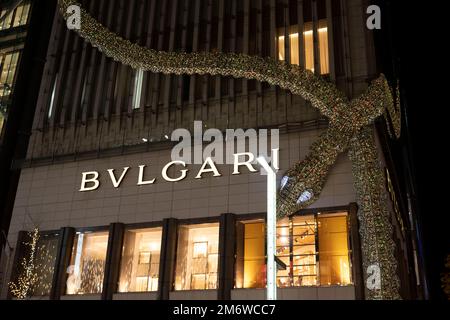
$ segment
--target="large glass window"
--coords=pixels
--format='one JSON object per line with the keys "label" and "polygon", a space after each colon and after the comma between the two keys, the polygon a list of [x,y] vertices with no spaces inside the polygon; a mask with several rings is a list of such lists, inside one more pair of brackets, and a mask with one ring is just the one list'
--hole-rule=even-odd
{"label": "large glass window", "polygon": [[143,79],[144,73],[142,69],[137,69],[139,70],[134,71],[134,85],[133,89],[132,108],[135,109],[139,109],[141,103],[142,93]]}
{"label": "large glass window", "polygon": [[[0,30],[3,30],[11,28],[14,11],[13,11],[7,15],[0,24]],[[4,17],[7,13],[7,10],[5,9],[3,9],[0,14],[0,17]]]}
{"label": "large glass window", "polygon": [[17,51],[15,52],[8,53],[0,57],[1,68],[0,83],[0,97],[7,97],[11,94],[13,83],[14,83],[17,66],[19,59],[20,52]]}
{"label": "large glass window", "polygon": [[17,52],[10,52],[0,56],[0,116],[0,138],[2,135],[3,127],[6,120],[12,92],[14,84],[16,74],[16,70],[19,62],[20,52],[16,51]]}
{"label": "large glass window", "polygon": [[283,263],[287,266],[286,270],[280,270],[277,275],[278,286],[282,287],[291,286],[309,286],[317,284],[316,259],[317,255],[316,248],[316,225],[314,216],[297,216],[290,219],[285,219],[278,223],[277,230],[277,255]]}
{"label": "large glass window", "polygon": [[[299,49],[304,50],[305,60],[305,69],[315,72],[314,59],[313,22],[304,23],[303,41],[303,45],[299,47],[299,36],[298,32],[293,32],[289,34],[290,59],[290,63],[299,65],[300,60]],[[328,39],[328,34],[327,21],[324,19],[318,21],[318,29],[317,27],[318,38],[320,70],[321,74],[329,74],[329,62]],[[284,61],[286,59],[285,46],[285,35],[278,36],[278,57],[280,61]]]}
{"label": "large glass window", "polygon": [[105,265],[108,240],[108,232],[94,232],[92,233],[77,233],[73,246],[70,265],[67,271],[68,277],[66,284],[66,294],[70,295],[93,294],[98,294],[102,292]]}
{"label": "large glass window", "polygon": [[178,240],[176,261],[175,284],[175,290],[193,290],[216,289],[218,279],[217,275],[218,269],[219,230],[219,223],[209,223],[211,224],[189,225],[183,225],[179,227],[178,234]]}
{"label": "large glass window", "polygon": [[[3,30],[8,29],[12,27],[16,27],[20,26],[25,25],[28,23],[28,19],[30,10],[30,3],[26,2],[24,3],[23,3],[18,6],[8,14],[0,25],[0,30]],[[7,9],[6,11],[5,9],[1,11],[0,17],[2,17],[7,14]]]}
{"label": "large glass window", "polygon": [[237,254],[235,284],[235,288],[264,288],[266,284],[265,238],[265,221],[257,220],[255,221],[246,221],[237,223]]}
{"label": "large glass window", "polygon": [[277,282],[279,287],[329,285],[346,285],[351,284],[350,269],[350,262],[348,240],[347,213],[319,214],[314,215],[296,216],[280,221],[277,227],[277,255],[287,266],[286,270],[280,270],[277,274]]}
{"label": "large glass window", "polygon": [[150,229],[128,230],[125,234],[120,273],[119,292],[146,292],[157,291],[158,287],[160,256],[162,233],[162,228],[152,228]]}
{"label": "large glass window", "polygon": [[[276,256],[282,262],[283,266],[279,266],[277,273],[277,287],[318,286],[341,285],[348,285],[352,283],[349,243],[348,217],[346,212],[340,213],[320,213],[309,215],[295,216],[281,220],[277,224]],[[236,284],[235,288],[264,288],[266,275],[265,240],[265,225],[263,221],[251,221],[247,222],[239,222],[237,226]]]}
{"label": "large glass window", "polygon": [[336,214],[334,215],[321,215],[318,219],[318,228],[320,263],[320,281],[321,285],[333,285],[331,284],[345,285],[351,283],[350,272],[350,265],[348,239],[348,232],[347,215]]}
{"label": "large glass window", "polygon": [[37,281],[33,287],[32,296],[49,296],[51,290],[55,268],[58,246],[58,235],[42,235],[39,240],[37,245],[35,259],[35,265],[36,269]]}
{"label": "large glass window", "polygon": [[28,21],[28,19],[30,8],[30,3],[26,3],[19,5],[15,10],[13,26],[13,27],[17,27],[19,26],[26,25]]}

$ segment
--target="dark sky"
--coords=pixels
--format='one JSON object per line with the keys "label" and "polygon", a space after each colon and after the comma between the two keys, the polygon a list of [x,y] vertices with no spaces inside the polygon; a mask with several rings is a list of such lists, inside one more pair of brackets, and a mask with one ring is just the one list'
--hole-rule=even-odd
{"label": "dark sky", "polygon": [[[448,26],[440,28],[436,13],[438,9],[435,5],[408,1],[390,0],[379,0],[384,16],[382,35],[385,41],[376,43],[384,53],[384,62],[389,61],[385,56],[390,55],[392,67],[400,79],[403,93],[406,98],[408,127],[404,127],[403,134],[409,135],[409,145],[413,161],[417,195],[419,202],[419,217],[422,227],[425,258],[430,287],[431,299],[444,299],[443,292],[440,287],[440,275],[444,268],[446,255],[450,255],[450,225],[446,222],[449,214],[446,203],[450,199],[447,167],[450,163],[448,159],[448,146],[450,145],[446,139],[449,135],[444,133],[450,126],[445,116],[447,101],[439,99],[438,94],[442,92],[450,91],[450,88],[444,88],[448,81],[444,77],[444,63],[449,57],[441,59],[440,55],[447,50],[439,38],[448,32]],[[430,71],[438,71],[441,77],[432,75]],[[443,124],[438,123],[443,120]]]}

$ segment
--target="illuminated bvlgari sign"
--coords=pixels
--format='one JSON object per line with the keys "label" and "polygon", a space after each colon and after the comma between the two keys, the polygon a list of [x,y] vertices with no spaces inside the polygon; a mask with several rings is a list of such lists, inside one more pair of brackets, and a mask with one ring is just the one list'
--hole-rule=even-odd
{"label": "illuminated bvlgari sign", "polygon": [[[183,180],[188,176],[189,170],[187,164],[182,160],[168,162],[161,170],[161,178],[168,182],[178,182]],[[238,153],[234,155],[233,171],[232,175],[237,175],[241,174],[241,168],[246,167],[252,174],[260,171],[255,168],[254,164],[256,160],[253,153]],[[80,192],[84,192],[97,190],[101,186],[100,177],[100,172],[96,171],[82,172]],[[215,177],[221,177],[222,175],[216,164],[211,157],[207,157],[204,161],[200,169],[196,174],[195,179],[202,179],[205,174],[211,174]],[[109,176],[111,183],[114,188],[119,188],[126,177],[132,169],[129,167],[124,167],[120,172],[116,172],[116,169],[109,169],[105,171]],[[159,178],[157,177],[145,178],[146,174],[145,173],[147,165],[138,165],[139,175],[138,173],[137,185],[142,186],[155,184]],[[172,168],[179,168],[178,173],[177,174],[169,175],[169,170]],[[273,152],[277,159],[279,150],[275,149]]]}

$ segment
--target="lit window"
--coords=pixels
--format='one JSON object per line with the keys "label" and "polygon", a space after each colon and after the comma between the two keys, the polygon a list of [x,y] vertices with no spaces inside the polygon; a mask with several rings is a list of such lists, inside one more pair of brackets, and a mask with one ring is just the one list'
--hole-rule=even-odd
{"label": "lit window", "polygon": [[121,263],[119,287],[119,292],[148,292],[157,291],[158,287],[159,271],[162,231],[162,228],[154,228],[152,229],[128,230],[125,234]]}
{"label": "lit window", "polygon": [[329,285],[346,285],[351,284],[348,240],[347,213],[339,213],[337,214],[323,214],[303,216],[296,216],[289,219],[285,219],[279,222],[277,228],[277,257],[287,266],[286,270],[279,270],[277,274],[277,282],[279,287]]}
{"label": "lit window", "polygon": [[[320,20],[318,23],[318,32],[319,48],[320,58],[319,56],[321,74],[329,74],[329,63],[328,40],[328,35],[327,20]],[[303,36],[304,42],[303,46],[305,58],[305,68],[314,72],[314,52],[313,29],[312,21],[304,24],[304,31]],[[300,58],[299,51],[299,38],[298,33],[290,33],[289,37],[290,57],[290,63],[299,65]],[[278,36],[278,56],[279,60],[284,61],[285,59],[285,36]]]}
{"label": "lit window", "polygon": [[[317,281],[316,262],[316,243],[315,239],[316,231],[316,226],[314,216],[303,216],[299,217],[295,217],[289,221],[289,224],[285,227],[283,232],[285,241],[281,237],[279,242],[282,246],[289,245],[292,249],[288,251],[292,258],[292,265],[290,262],[289,258],[283,257],[288,266],[287,270],[293,275],[290,284],[294,286],[309,286],[316,285]],[[284,279],[280,279],[280,285],[281,287]],[[284,283],[289,285],[289,281]]]}
{"label": "lit window", "polygon": [[[16,27],[26,25],[28,22],[28,18],[30,10],[30,3],[26,3],[24,4],[22,3],[9,13],[8,15],[3,21],[0,25],[0,30],[4,30],[8,29],[12,27]],[[7,10],[2,10],[1,13],[0,17],[2,17],[7,14]]]}
{"label": "lit window", "polygon": [[140,107],[141,100],[142,94],[143,74],[144,74],[142,69],[141,69],[134,71],[135,75],[134,86],[133,92],[133,96],[132,105],[133,109],[139,109]]}
{"label": "lit window", "polygon": [[320,281],[321,285],[346,285],[351,283],[350,274],[350,265],[348,239],[347,215],[337,214],[335,215],[327,215],[319,216],[318,221],[319,252],[320,260]]}
{"label": "lit window", "polygon": [[184,225],[179,227],[178,236],[178,241],[175,278],[175,290],[195,290],[216,289],[217,285],[219,234],[219,223],[211,223],[213,224],[191,225]]}
{"label": "lit window", "polygon": [[17,27],[19,26],[26,25],[28,21],[28,17],[30,8],[30,4],[29,3],[27,4],[23,4],[17,7],[15,11],[15,13],[13,27]]}
{"label": "lit window", "polygon": [[108,240],[108,232],[97,232],[93,233],[81,233],[77,234],[73,246],[70,265],[67,271],[68,275],[66,286],[66,294],[71,295],[94,294],[98,294],[102,292],[105,265]]}
{"label": "lit window", "polygon": [[235,288],[264,288],[266,283],[266,272],[265,249],[265,225],[264,221],[251,221],[249,222],[239,222],[237,226],[237,232],[238,236],[237,243],[236,283]]}
{"label": "lit window", "polygon": [[5,97],[9,97],[11,95],[16,73],[17,65],[19,60],[20,52],[6,53],[3,57],[0,57],[1,68],[0,83],[0,96],[1,98]]}
{"label": "lit window", "polygon": [[3,127],[6,120],[11,97],[14,85],[17,67],[20,55],[20,52],[12,52],[0,56],[0,138],[2,135]]}
{"label": "lit window", "polygon": [[[0,30],[5,30],[10,28],[12,23],[13,12],[12,12],[8,14],[9,15],[5,17],[3,21],[0,25]],[[2,18],[7,14],[7,10],[2,10],[1,13],[0,17],[2,17]]]}
{"label": "lit window", "polygon": [[[339,213],[321,214],[289,217],[279,221],[277,225],[276,255],[280,262],[277,273],[277,287],[283,287],[346,285],[352,284],[351,275],[350,252],[348,242],[348,236],[347,213]],[[238,222],[237,231],[235,283],[235,288],[264,288],[266,276],[265,238],[264,221]]]}

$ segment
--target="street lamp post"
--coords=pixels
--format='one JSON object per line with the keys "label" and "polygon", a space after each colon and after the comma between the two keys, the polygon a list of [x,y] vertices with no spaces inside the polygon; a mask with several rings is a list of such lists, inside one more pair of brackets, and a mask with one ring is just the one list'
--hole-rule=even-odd
{"label": "street lamp post", "polygon": [[272,168],[264,157],[259,157],[257,160],[267,173],[267,269],[266,267],[267,275],[267,300],[277,300],[276,272],[276,264],[275,260],[276,248],[276,171]]}

